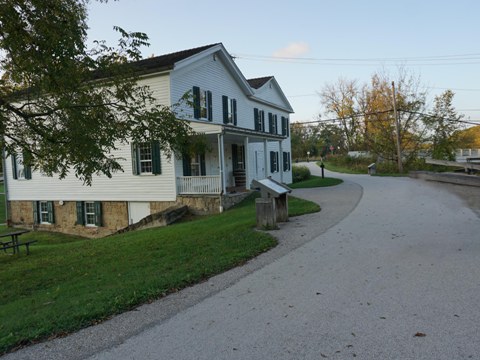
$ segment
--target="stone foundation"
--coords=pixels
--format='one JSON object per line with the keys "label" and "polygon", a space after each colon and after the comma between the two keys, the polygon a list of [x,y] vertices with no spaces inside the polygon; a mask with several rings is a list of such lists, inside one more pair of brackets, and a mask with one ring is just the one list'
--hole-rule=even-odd
{"label": "stone foundation", "polygon": [[33,201],[9,201],[9,224],[15,227],[20,227],[38,230],[60,232],[93,238],[106,236],[128,226],[128,208],[126,202],[102,202],[102,220],[103,226],[99,227],[94,227],[77,225],[76,201],[65,201],[62,205],[57,201],[54,202],[54,224],[34,224],[33,213]]}

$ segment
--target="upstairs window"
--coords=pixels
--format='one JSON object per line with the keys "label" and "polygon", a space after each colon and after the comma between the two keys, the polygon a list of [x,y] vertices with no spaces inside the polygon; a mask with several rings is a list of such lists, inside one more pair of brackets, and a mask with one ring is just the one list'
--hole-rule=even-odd
{"label": "upstairs window", "polygon": [[237,125],[237,106],[236,99],[233,99],[226,96],[222,96],[223,112],[223,120],[224,124],[230,124]]}
{"label": "upstairs window", "polygon": [[24,165],[23,160],[24,159],[23,154],[14,154],[11,156],[12,160],[12,174],[14,179],[21,180],[27,180],[31,179],[31,168],[27,166]]}
{"label": "upstairs window", "polygon": [[160,146],[158,141],[151,141],[153,142],[137,143],[132,143],[132,169],[134,175],[142,175],[155,174],[153,175],[161,174]]}
{"label": "upstairs window", "polygon": [[283,117],[282,115],[281,119],[282,127],[282,135],[288,137],[289,137],[289,119],[287,117]]}
{"label": "upstairs window", "polygon": [[254,108],[254,122],[255,130],[258,131],[264,132],[265,130],[265,115],[263,110],[259,110],[258,108]]}
{"label": "upstairs window", "polygon": [[201,119],[205,120],[212,121],[213,118],[212,113],[212,95],[211,91],[204,90],[194,85],[193,90],[194,116],[195,119]]}
{"label": "upstairs window", "polygon": [[277,126],[278,128],[277,121],[277,116],[276,114],[268,113],[269,121],[269,132],[272,134],[277,134]]}

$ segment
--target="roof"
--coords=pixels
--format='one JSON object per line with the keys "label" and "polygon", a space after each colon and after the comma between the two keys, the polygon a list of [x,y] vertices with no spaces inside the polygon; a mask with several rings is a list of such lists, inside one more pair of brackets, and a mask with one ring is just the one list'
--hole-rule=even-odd
{"label": "roof", "polygon": [[154,70],[168,70],[173,68],[174,64],[180,61],[188,58],[192,56],[217,45],[220,43],[217,43],[195,48],[184,50],[172,53],[140,60],[133,63],[134,67],[143,72],[150,72]]}
{"label": "roof", "polygon": [[269,76],[265,77],[251,79],[247,79],[247,81],[252,88],[257,89],[261,87],[267,82],[274,77],[272,76]]}

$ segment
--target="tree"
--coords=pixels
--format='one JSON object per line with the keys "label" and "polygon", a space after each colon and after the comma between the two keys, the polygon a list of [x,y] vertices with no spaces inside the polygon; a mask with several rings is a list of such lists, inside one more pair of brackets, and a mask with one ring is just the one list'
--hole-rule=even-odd
{"label": "tree", "polygon": [[4,73],[0,81],[0,134],[3,146],[9,154],[23,152],[23,161],[28,165],[49,175],[57,175],[62,179],[72,170],[79,179],[90,185],[93,174],[103,174],[111,178],[113,172],[122,170],[119,159],[110,154],[120,145],[132,141],[144,142],[154,139],[159,141],[164,152],[169,155],[181,149],[193,133],[187,122],[176,120],[175,109],[158,104],[148,87],[139,85],[134,63],[141,58],[140,47],[149,45],[147,34],[136,32],[127,32],[118,27],[114,27],[121,35],[117,48],[110,47],[98,40],[94,49],[87,49],[86,45],[88,0],[9,0],[0,2],[0,73]]}
{"label": "tree", "polygon": [[459,145],[460,138],[459,135],[459,131],[462,127],[461,120],[464,115],[458,115],[452,103],[455,94],[450,90],[447,90],[440,95],[435,97],[434,103],[434,107],[429,116],[427,116],[424,120],[431,133],[429,138],[431,145],[432,158],[437,159],[455,161],[455,151]]}

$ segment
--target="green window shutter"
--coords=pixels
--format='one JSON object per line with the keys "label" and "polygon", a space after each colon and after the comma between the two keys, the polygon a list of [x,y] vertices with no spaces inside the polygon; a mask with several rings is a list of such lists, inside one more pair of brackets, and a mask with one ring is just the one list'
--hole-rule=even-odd
{"label": "green window shutter", "polygon": [[103,225],[102,220],[102,206],[101,202],[97,201],[94,202],[95,214],[95,225],[99,227]]}
{"label": "green window shutter", "polygon": [[55,223],[54,210],[54,205],[53,201],[48,201],[47,203],[48,217],[48,221],[50,224],[54,224]]}
{"label": "green window shutter", "polygon": [[203,176],[207,175],[206,174],[206,167],[205,154],[201,154],[200,157],[200,174]]}
{"label": "green window shutter", "polygon": [[140,167],[138,156],[138,146],[136,143],[132,143],[131,146],[132,166],[132,171],[133,175],[138,175],[140,174],[140,170],[139,165]]}
{"label": "green window shutter", "polygon": [[269,112],[268,115],[269,131],[269,133],[273,133],[273,114]]}
{"label": "green window shutter", "polygon": [[189,155],[188,154],[184,154],[183,157],[183,176],[191,176],[191,159]]}
{"label": "green window shutter", "polygon": [[17,168],[16,155],[14,154],[11,155],[12,163],[12,171],[13,179],[18,179],[17,172]]}
{"label": "green window shutter", "polygon": [[76,224],[79,225],[85,225],[85,221],[84,206],[84,202],[80,201],[77,201],[76,204],[77,219]]}
{"label": "green window shutter", "polygon": [[278,133],[278,116],[275,114],[273,117],[273,133],[276,134]]}
{"label": "green window shutter", "polygon": [[286,136],[287,131],[286,126],[286,118],[282,116],[281,119],[282,132],[282,136]]}
{"label": "green window shutter", "polygon": [[32,175],[31,168],[30,166],[25,166],[24,164],[24,173],[25,179],[29,180],[32,179]]}
{"label": "green window shutter", "polygon": [[287,153],[288,169],[286,170],[290,171],[291,169],[291,153],[289,152]]}
{"label": "green window shutter", "polygon": [[271,173],[275,172],[275,153],[274,151],[270,151],[270,167]]}
{"label": "green window shutter", "polygon": [[259,112],[258,108],[254,108],[254,126],[256,131],[258,131],[260,130],[259,125]]}
{"label": "green window shutter", "polygon": [[264,132],[266,132],[265,123],[265,114],[263,110],[260,112],[261,130]]}
{"label": "green window shutter", "polygon": [[208,121],[212,121],[213,119],[212,99],[212,95],[211,91],[207,91],[207,103]]}
{"label": "green window shutter", "polygon": [[289,120],[290,119],[286,118],[286,136],[288,137],[290,136],[289,129]]}
{"label": "green window shutter", "polygon": [[200,88],[196,86],[194,86],[193,89],[193,101],[194,117],[195,119],[199,119],[200,117]]}
{"label": "green window shutter", "polygon": [[39,212],[38,210],[39,206],[39,202],[37,201],[32,201],[33,217],[33,222],[34,224],[38,224],[40,222],[39,219]]}
{"label": "green window shutter", "polygon": [[226,124],[227,124],[229,119],[228,118],[228,103],[229,99],[227,96],[223,95],[222,97],[223,115],[223,123]]}
{"label": "green window shutter", "polygon": [[288,166],[287,161],[287,153],[285,152],[283,152],[283,171],[286,171]]}
{"label": "green window shutter", "polygon": [[236,99],[233,99],[232,102],[232,106],[233,118],[234,124],[236,127],[237,123],[237,104]]}
{"label": "green window shutter", "polygon": [[237,144],[232,144],[232,154],[233,170],[239,169],[238,168],[238,148]]}
{"label": "green window shutter", "polygon": [[152,173],[156,175],[161,174],[161,165],[160,146],[159,141],[152,141],[151,143],[152,157]]}

